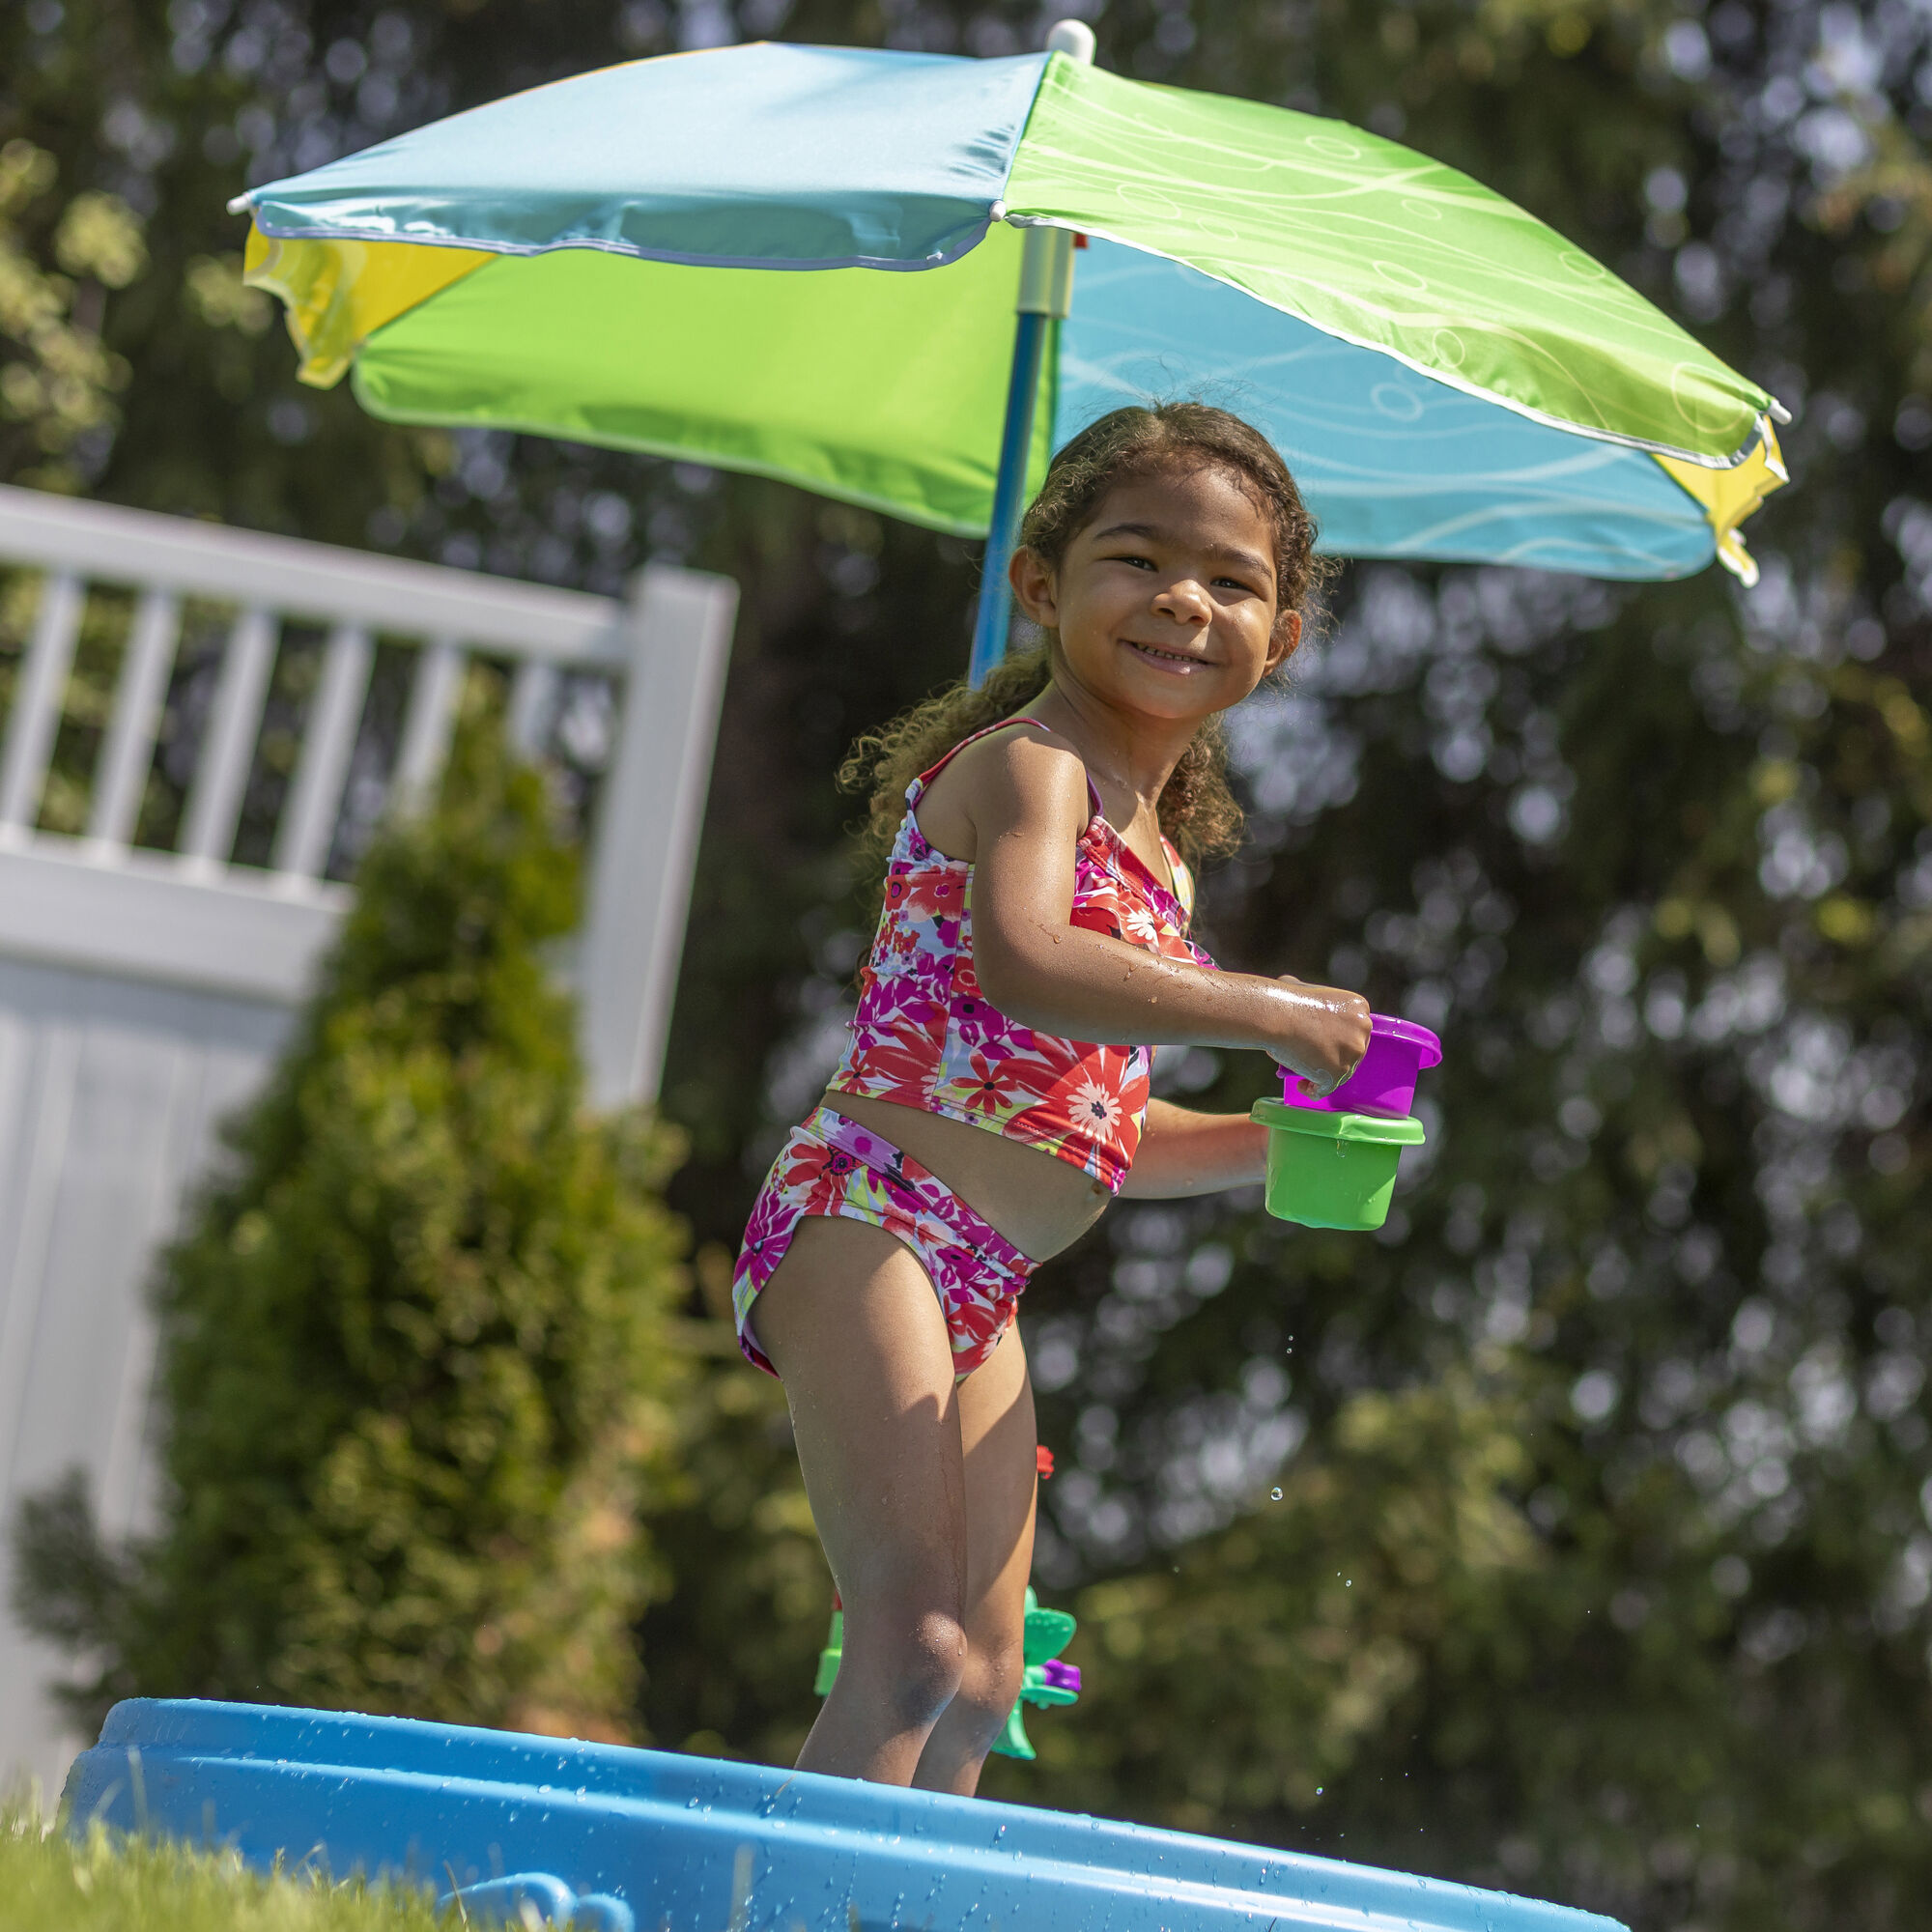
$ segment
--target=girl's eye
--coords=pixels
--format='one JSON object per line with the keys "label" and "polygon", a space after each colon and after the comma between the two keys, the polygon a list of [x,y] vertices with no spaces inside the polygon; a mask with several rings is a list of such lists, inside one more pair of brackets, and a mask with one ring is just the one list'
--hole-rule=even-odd
{"label": "girl's eye", "polygon": [[[1141,571],[1155,571],[1160,567],[1151,557],[1136,553],[1119,553],[1106,559]],[[1264,594],[1255,584],[1233,577],[1222,576],[1212,580],[1213,587],[1227,589],[1249,595],[1260,596]]]}

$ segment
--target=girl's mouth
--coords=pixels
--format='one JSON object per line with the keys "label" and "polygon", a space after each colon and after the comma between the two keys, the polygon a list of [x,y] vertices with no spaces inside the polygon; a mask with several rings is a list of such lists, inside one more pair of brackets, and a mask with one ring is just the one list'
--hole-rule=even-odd
{"label": "girl's mouth", "polygon": [[1190,653],[1168,650],[1133,639],[1121,639],[1126,647],[1167,670],[1185,674],[1204,666],[1205,661]]}

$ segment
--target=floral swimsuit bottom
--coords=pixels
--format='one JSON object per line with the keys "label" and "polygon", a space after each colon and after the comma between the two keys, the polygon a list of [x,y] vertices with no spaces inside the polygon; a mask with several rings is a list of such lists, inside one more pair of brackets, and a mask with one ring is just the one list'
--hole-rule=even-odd
{"label": "floral swimsuit bottom", "polygon": [[984,1362],[1006,1330],[1034,1264],[928,1170],[876,1134],[827,1106],[820,1106],[789,1135],[753,1208],[734,1275],[732,1303],[742,1350],[755,1366],[776,1373],[747,1329],[752,1304],[784,1255],[799,1222],[809,1214],[849,1219],[879,1227],[910,1247],[930,1279],[947,1320],[956,1378],[963,1378]]}
{"label": "floral swimsuit bottom", "polygon": [[[978,987],[972,950],[973,867],[931,848],[917,827],[918,801],[947,761],[982,731],[913,782],[889,867],[879,927],[866,967],[848,1046],[829,1088],[946,1116],[1050,1152],[1118,1192],[1137,1151],[1150,1095],[1152,1049],[1073,1041],[1024,1027],[993,1008]],[[754,1300],[779,1265],[800,1221],[810,1214],[853,1219],[883,1228],[907,1244],[929,1275],[948,1321],[956,1376],[963,1378],[986,1361],[1009,1323],[1035,1264],[933,1174],[880,1136],[826,1105],[790,1133],[754,1206],[734,1274],[733,1306],[741,1348],[756,1367],[775,1372],[747,1328]],[[1210,968],[1213,962],[1188,940],[1187,873],[1177,853],[1165,846],[1177,892],[1155,877],[1107,821],[1090,781],[1092,814],[1077,845],[1071,923],[1184,963]],[[991,730],[1038,721],[1016,718]]]}

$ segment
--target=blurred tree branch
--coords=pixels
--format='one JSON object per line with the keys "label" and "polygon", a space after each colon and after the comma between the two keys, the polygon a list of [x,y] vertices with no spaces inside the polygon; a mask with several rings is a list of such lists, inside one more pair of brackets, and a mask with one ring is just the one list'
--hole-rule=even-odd
{"label": "blurred tree branch", "polygon": [[111,193],[90,190],[72,196],[55,215],[58,164],[52,154],[17,137],[0,147],[0,476],[48,489],[74,492],[86,478],[85,444],[101,445],[120,421],[117,398],[129,383],[130,365],[101,341],[106,291],[125,289],[144,271],[148,259],[139,222],[127,203]]}

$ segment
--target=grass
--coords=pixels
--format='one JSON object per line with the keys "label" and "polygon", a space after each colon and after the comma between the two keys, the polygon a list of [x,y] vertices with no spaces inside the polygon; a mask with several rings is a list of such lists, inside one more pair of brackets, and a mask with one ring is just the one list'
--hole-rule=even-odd
{"label": "grass", "polygon": [[48,1830],[37,1812],[21,1806],[0,1815],[0,1932],[448,1932],[456,1918],[438,1918],[430,1892],[352,1882],[337,1884],[305,1872],[264,1874],[245,1867],[234,1853],[201,1851],[171,1842],[129,1838],[95,1826],[80,1841]]}

